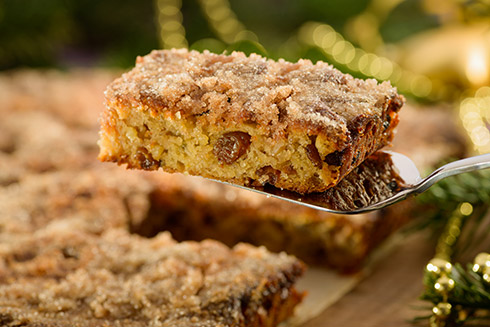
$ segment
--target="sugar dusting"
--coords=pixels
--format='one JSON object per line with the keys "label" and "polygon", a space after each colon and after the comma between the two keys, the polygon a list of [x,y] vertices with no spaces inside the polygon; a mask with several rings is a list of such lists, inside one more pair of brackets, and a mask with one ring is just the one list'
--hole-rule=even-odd
{"label": "sugar dusting", "polygon": [[[251,121],[262,126],[273,134],[287,132],[290,128],[307,127],[322,131],[346,132],[348,123],[360,115],[371,116],[381,116],[388,100],[396,96],[396,90],[387,81],[379,84],[374,80],[361,80],[342,73],[326,63],[320,62],[313,64],[308,60],[301,60],[296,63],[291,63],[284,60],[272,61],[255,54],[248,56],[236,51],[229,55],[218,55],[206,51],[202,53],[180,49],[154,51],[144,57],[139,57],[135,68],[114,82],[109,88],[107,94],[108,100],[130,103],[137,107],[143,103],[162,111],[171,110],[181,110],[184,116],[204,114],[209,123],[215,123],[223,119],[229,122]],[[181,101],[186,94],[190,96],[186,101]]]}

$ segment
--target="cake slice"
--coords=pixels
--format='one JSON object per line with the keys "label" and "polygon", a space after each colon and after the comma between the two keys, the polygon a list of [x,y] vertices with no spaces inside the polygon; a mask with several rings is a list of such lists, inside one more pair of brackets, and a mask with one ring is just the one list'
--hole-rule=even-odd
{"label": "cake slice", "polygon": [[0,243],[0,325],[5,326],[142,326],[168,326],[185,327],[238,326],[273,327],[293,314],[294,308],[304,296],[295,290],[294,284],[305,268],[298,260],[285,254],[273,254],[262,248],[240,244],[231,249],[216,241],[176,243],[167,232],[150,239],[142,238],[117,229],[111,229],[99,236],[81,231],[75,231],[69,224],[41,230],[32,235],[19,236],[15,241]]}
{"label": "cake slice", "polygon": [[102,115],[99,158],[103,161],[113,161],[131,168],[154,170],[160,168],[168,172],[183,172],[238,184],[260,186],[266,184],[301,193],[322,192],[334,186],[368,156],[392,140],[394,127],[398,124],[398,112],[404,100],[387,81],[380,84],[373,80],[360,80],[344,74],[323,62],[313,64],[307,59],[296,63],[269,60],[254,54],[247,56],[236,51],[230,55],[217,55],[206,51],[202,53],[182,49],[154,51],[148,55],[137,59],[136,67],[112,83],[106,91],[106,109]]}

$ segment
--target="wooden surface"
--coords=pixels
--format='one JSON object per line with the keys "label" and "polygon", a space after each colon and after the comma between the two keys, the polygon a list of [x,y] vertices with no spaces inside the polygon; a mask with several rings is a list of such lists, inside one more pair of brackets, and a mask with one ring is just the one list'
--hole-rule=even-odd
{"label": "wooden surface", "polygon": [[401,243],[395,246],[389,253],[376,263],[368,274],[355,288],[336,303],[324,311],[321,315],[306,323],[304,327],[337,327],[354,326],[358,327],[401,326],[412,326],[409,321],[415,317],[427,314],[427,311],[421,311],[413,306],[428,305],[417,298],[423,293],[422,279],[424,267],[433,256],[434,244],[425,233],[419,233],[410,236]]}

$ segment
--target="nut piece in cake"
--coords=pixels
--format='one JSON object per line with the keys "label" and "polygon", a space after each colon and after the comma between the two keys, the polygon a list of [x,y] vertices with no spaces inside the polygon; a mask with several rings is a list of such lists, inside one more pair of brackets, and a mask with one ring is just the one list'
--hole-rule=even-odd
{"label": "nut piece in cake", "polygon": [[154,51],[148,55],[137,59],[136,67],[112,83],[106,91],[106,109],[102,116],[99,158],[103,161],[114,161],[132,168],[155,170],[161,167],[166,172],[181,172],[226,181],[237,184],[258,186],[267,184],[301,193],[322,192],[336,184],[368,156],[391,141],[394,127],[398,124],[398,112],[404,100],[388,82],[379,84],[373,80],[360,80],[344,74],[323,62],[313,64],[307,59],[296,63],[269,60],[254,54],[247,57],[242,53],[235,52],[230,55],[218,55],[207,52],[201,53],[182,49]]}

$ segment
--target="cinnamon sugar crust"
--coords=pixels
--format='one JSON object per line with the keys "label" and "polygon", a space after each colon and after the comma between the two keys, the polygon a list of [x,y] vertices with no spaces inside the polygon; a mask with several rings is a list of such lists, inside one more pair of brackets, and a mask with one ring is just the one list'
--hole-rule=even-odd
{"label": "cinnamon sugar crust", "polygon": [[103,113],[99,157],[102,161],[114,161],[132,168],[153,170],[161,167],[168,172],[185,172],[246,185],[262,185],[266,183],[302,193],[321,192],[333,186],[369,155],[392,140],[394,127],[398,124],[398,112],[404,100],[388,82],[378,83],[373,80],[360,80],[344,74],[323,62],[313,64],[308,60],[301,60],[296,63],[269,60],[254,54],[247,56],[238,52],[227,55],[174,49],[155,51],[144,57],[138,57],[135,68],[112,83],[106,91],[107,110]]}

